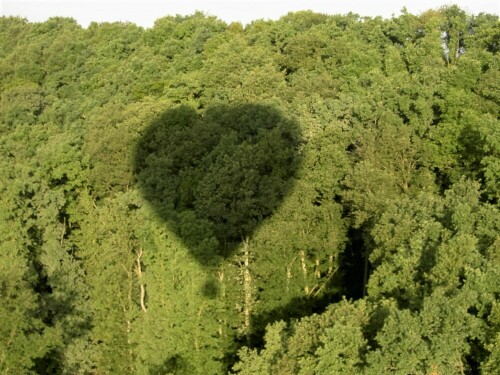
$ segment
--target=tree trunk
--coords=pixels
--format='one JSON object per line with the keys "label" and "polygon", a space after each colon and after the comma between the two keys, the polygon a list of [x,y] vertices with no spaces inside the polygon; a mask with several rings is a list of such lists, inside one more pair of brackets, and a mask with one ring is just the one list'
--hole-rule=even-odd
{"label": "tree trunk", "polygon": [[305,256],[305,253],[302,249],[300,252],[300,256],[301,266],[303,274],[305,284],[304,289],[306,295],[310,295],[310,291],[308,283],[308,274]]}
{"label": "tree trunk", "polygon": [[244,267],[243,271],[244,291],[244,327],[247,337],[247,341],[251,340],[250,339],[250,335],[251,315],[251,310],[253,302],[252,285],[252,278],[250,272],[249,265],[250,261],[249,238],[245,237],[243,245],[244,249]]}
{"label": "tree trunk", "polygon": [[136,265],[136,271],[138,279],[140,286],[140,302],[141,310],[146,314],[147,310],[145,303],[145,285],[143,284],[141,279],[142,277],[141,258],[143,254],[143,252],[142,247],[138,253],[137,252]]}

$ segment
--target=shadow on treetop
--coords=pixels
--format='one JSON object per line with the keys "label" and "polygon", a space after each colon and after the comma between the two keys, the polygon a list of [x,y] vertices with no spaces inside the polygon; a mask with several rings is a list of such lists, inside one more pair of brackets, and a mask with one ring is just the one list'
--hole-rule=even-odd
{"label": "shadow on treetop", "polygon": [[251,235],[266,218],[273,214],[291,188],[295,172],[300,163],[298,148],[300,141],[300,133],[298,125],[270,106],[254,104],[211,106],[202,115],[187,105],[165,111],[151,123],[138,143],[135,154],[135,167],[140,188],[159,216],[183,241],[197,261],[204,265],[213,265],[230,256],[243,239]]}

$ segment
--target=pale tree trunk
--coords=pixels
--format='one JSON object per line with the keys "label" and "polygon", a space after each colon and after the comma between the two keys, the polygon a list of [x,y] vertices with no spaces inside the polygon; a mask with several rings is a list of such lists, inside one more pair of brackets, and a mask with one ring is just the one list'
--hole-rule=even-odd
{"label": "pale tree trunk", "polygon": [[310,291],[308,283],[308,274],[306,261],[305,254],[305,253],[302,249],[299,254],[300,256],[301,267],[302,269],[305,284],[304,288],[304,291],[306,295],[309,295]]}
{"label": "pale tree trunk", "polygon": [[334,270],[333,263],[334,258],[332,254],[331,256],[330,254],[328,264],[329,264],[328,269],[328,276],[331,276],[329,275],[333,274]]}
{"label": "pale tree trunk", "polygon": [[141,247],[139,251],[136,255],[137,255],[136,262],[136,272],[137,276],[140,286],[140,302],[141,310],[146,314],[147,310],[145,303],[145,286],[142,282],[142,275],[141,258],[143,254],[143,250]]}
{"label": "pale tree trunk", "polygon": [[[221,266],[221,270],[219,270],[217,274],[218,278],[218,281],[220,285],[220,298],[221,302],[225,307],[226,294],[225,275],[224,271]],[[223,316],[219,318],[219,328],[218,332],[220,337],[224,336],[225,334],[225,329],[227,322],[226,318],[225,320],[225,315],[223,315]]]}
{"label": "pale tree trunk", "polygon": [[292,267],[294,263],[297,258],[297,256],[295,256],[288,266],[287,264],[286,271],[286,291],[288,294],[289,290],[289,285],[292,278]]}
{"label": "pale tree trunk", "polygon": [[249,267],[250,259],[249,240],[247,236],[244,241],[244,267],[243,271],[244,285],[244,328],[248,332],[251,322],[251,309],[253,300],[252,289],[252,279]]}
{"label": "pale tree trunk", "polygon": [[[127,276],[127,302],[125,306],[123,306],[123,311],[126,318],[126,332],[127,338],[128,352],[130,363],[129,370],[133,372],[134,353],[131,338],[132,326],[132,322],[130,316],[133,306],[132,294],[133,288],[133,273],[131,269],[124,264],[122,264],[122,268],[123,267]],[[127,245],[127,254],[129,249]]]}
{"label": "pale tree trunk", "polygon": [[[196,351],[199,351],[200,347],[199,342],[200,329],[196,329],[194,333],[194,347]],[[197,319],[197,326],[200,327],[201,323],[200,323],[203,313],[203,306],[202,306],[198,308]]]}
{"label": "pale tree trunk", "polygon": [[320,260],[317,258],[316,257],[315,264],[315,275],[317,279],[320,279],[321,277],[321,273],[319,268],[320,266]]}

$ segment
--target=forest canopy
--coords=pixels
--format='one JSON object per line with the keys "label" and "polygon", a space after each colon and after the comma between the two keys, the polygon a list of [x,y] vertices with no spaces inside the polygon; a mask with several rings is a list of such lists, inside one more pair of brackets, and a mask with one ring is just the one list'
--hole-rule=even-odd
{"label": "forest canopy", "polygon": [[0,374],[318,374],[499,374],[500,368],[500,25],[497,14],[468,14],[456,5],[414,15],[407,12],[389,19],[301,12],[290,13],[276,21],[257,20],[245,26],[202,14],[159,18],[149,30],[130,23],[92,23],[84,29],[72,19],[56,17],[39,24],[15,17],[0,17]]}

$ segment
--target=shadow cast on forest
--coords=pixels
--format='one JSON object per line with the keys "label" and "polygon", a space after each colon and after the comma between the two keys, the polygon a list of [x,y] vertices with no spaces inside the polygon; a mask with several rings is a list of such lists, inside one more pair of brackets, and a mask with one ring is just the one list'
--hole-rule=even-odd
{"label": "shadow cast on forest", "polygon": [[36,258],[34,265],[38,278],[34,285],[34,290],[38,293],[40,306],[37,313],[45,315],[41,319],[46,328],[45,333],[55,328],[61,335],[61,340],[62,346],[55,345],[48,350],[42,356],[34,358],[32,367],[30,370],[34,373],[43,375],[48,374],[62,374],[61,369],[66,366],[69,373],[77,373],[81,371],[79,363],[68,364],[64,355],[64,351],[69,345],[90,333],[93,327],[93,320],[91,314],[83,314],[79,307],[78,295],[70,290],[58,290],[54,292],[52,285],[63,285],[67,279],[67,275],[61,271],[55,272],[49,278],[40,261]]}
{"label": "shadow cast on forest", "polygon": [[227,367],[226,370],[230,371],[234,365],[240,360],[238,351],[243,347],[260,350],[264,349],[266,345],[265,337],[267,326],[283,320],[287,325],[304,317],[322,313],[333,303],[340,301],[342,297],[337,285],[339,281],[340,275],[337,276],[329,280],[325,286],[325,292],[318,296],[306,296],[293,298],[286,303],[269,310],[261,311],[251,315],[251,324],[248,332],[235,338],[235,345],[230,351],[226,352],[224,360]]}
{"label": "shadow cast on forest", "polygon": [[142,193],[151,204],[157,214],[182,240],[194,258],[204,266],[214,266],[232,254],[244,238],[248,237],[277,209],[292,187],[294,175],[300,163],[298,149],[301,138],[298,124],[282,115],[278,110],[270,106],[257,104],[211,106],[201,114],[186,105],[167,110],[156,117],[148,127],[138,143],[135,152],[135,170]]}
{"label": "shadow cast on forest", "polygon": [[[234,345],[225,352],[222,361],[224,368],[224,373],[229,373],[233,367],[239,360],[239,351],[243,346],[253,349],[261,350],[265,348],[265,336],[267,325],[281,321],[285,321],[288,325],[292,322],[313,314],[320,314],[324,312],[330,304],[340,301],[341,297],[339,293],[329,289],[335,289],[335,281],[331,281],[327,287],[331,292],[325,293],[318,297],[298,297],[294,298],[284,305],[252,315],[250,328],[247,334],[244,334],[234,337]],[[190,366],[188,360],[177,354],[167,358],[160,365],[152,366],[149,370],[149,375],[156,375],[170,373],[188,374],[194,371]]]}

